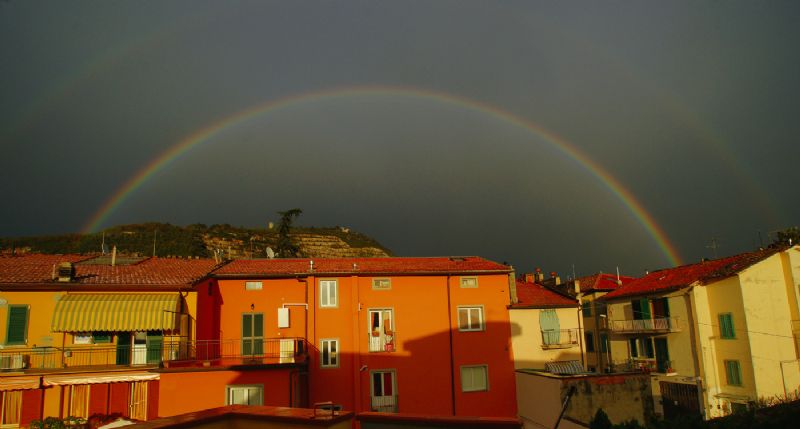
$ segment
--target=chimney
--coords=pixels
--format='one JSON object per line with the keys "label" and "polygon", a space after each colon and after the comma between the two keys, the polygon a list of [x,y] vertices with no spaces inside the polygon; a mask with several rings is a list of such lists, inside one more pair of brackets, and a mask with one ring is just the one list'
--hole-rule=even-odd
{"label": "chimney", "polygon": [[557,286],[561,284],[561,281],[559,276],[558,276],[556,272],[551,272],[550,275],[554,285]]}
{"label": "chimney", "polygon": [[116,262],[117,249],[115,245],[114,245],[112,249],[111,264],[112,267],[114,267]]}
{"label": "chimney", "polygon": [[524,276],[525,282],[528,283],[535,283],[534,274],[532,273],[526,273]]}
{"label": "chimney", "polygon": [[538,283],[542,283],[544,280],[544,276],[540,268],[537,267],[535,270],[535,282]]}
{"label": "chimney", "polygon": [[580,286],[580,281],[577,279],[575,279],[574,282],[574,290],[576,295],[578,295],[581,293]]}
{"label": "chimney", "polygon": [[63,262],[58,264],[57,273],[58,278],[58,282],[70,282],[74,280],[75,272],[75,268],[72,262]]}
{"label": "chimney", "polygon": [[519,302],[518,299],[516,285],[516,276],[513,270],[508,274],[509,290],[511,304],[516,304]]}

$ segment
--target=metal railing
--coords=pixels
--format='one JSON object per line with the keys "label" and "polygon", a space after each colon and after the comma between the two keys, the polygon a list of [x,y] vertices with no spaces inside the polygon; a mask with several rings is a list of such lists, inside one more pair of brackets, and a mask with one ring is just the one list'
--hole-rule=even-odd
{"label": "metal railing", "polygon": [[248,362],[257,360],[263,363],[294,363],[302,356],[307,355],[307,344],[304,338],[231,339],[227,340],[198,340],[176,339],[167,338],[162,341],[139,345],[122,345],[114,344],[77,346],[61,348],[53,347],[19,348],[0,350],[0,371],[11,371],[102,366],[154,366],[166,365],[170,362],[217,361],[233,359]]}
{"label": "metal railing", "polygon": [[569,348],[578,346],[579,342],[579,329],[561,329],[559,330],[541,330],[542,338],[542,349]]}
{"label": "metal railing", "polygon": [[382,332],[370,333],[367,334],[368,338],[368,348],[369,352],[395,352],[397,348],[396,346],[397,342],[397,333],[393,330],[390,335]]}
{"label": "metal railing", "polygon": [[676,332],[680,330],[679,318],[654,318],[652,319],[615,320],[609,320],[609,328],[612,332],[619,333],[636,333],[659,332]]}
{"label": "metal railing", "polygon": [[371,410],[377,412],[381,412],[394,413],[398,412],[398,399],[396,395],[391,396],[371,396]]}

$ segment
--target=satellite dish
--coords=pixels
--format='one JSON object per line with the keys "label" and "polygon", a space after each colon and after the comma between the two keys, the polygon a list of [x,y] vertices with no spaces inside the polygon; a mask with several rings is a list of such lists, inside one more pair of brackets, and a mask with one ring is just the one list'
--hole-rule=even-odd
{"label": "satellite dish", "polygon": [[266,250],[267,255],[269,259],[273,259],[275,257],[275,253],[271,247],[267,247]]}

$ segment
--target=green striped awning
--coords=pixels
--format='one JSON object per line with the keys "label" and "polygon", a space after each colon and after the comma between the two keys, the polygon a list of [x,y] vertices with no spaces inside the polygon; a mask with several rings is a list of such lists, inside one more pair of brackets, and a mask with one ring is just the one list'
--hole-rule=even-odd
{"label": "green striped awning", "polygon": [[51,332],[132,331],[163,330],[171,330],[176,329],[176,316],[180,309],[181,298],[178,293],[162,294],[68,294],[61,297],[56,306],[51,325]]}

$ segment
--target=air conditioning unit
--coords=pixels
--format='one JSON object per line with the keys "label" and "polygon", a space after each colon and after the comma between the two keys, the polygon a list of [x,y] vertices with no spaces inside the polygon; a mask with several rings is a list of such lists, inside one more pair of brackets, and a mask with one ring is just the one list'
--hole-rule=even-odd
{"label": "air conditioning unit", "polygon": [[0,370],[9,370],[22,369],[26,368],[29,361],[29,355],[14,354],[16,355],[12,355],[0,356]]}

